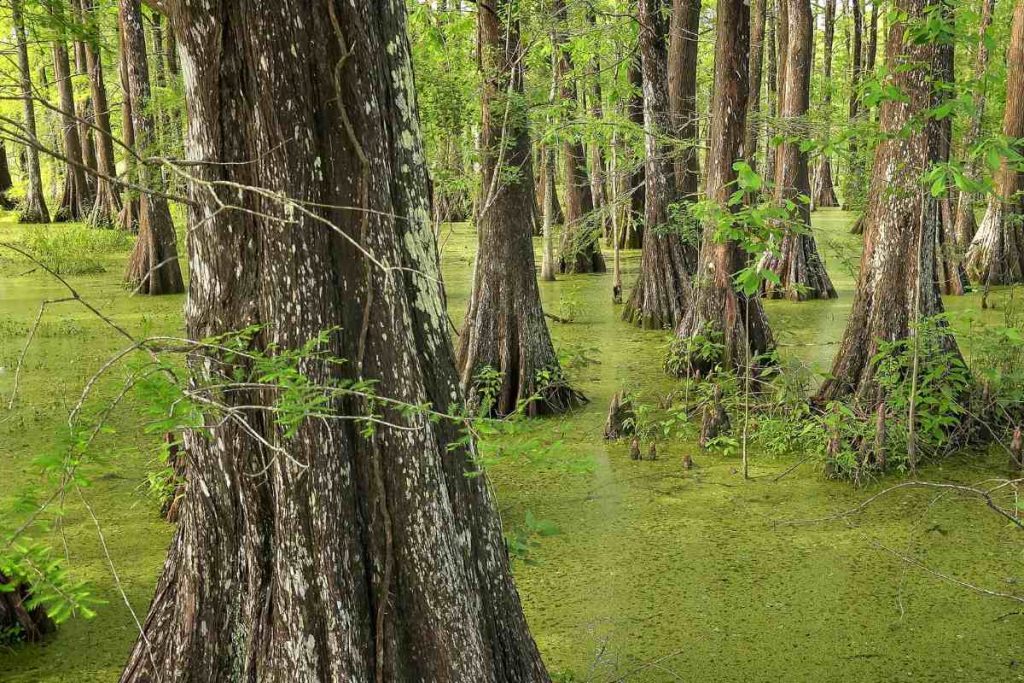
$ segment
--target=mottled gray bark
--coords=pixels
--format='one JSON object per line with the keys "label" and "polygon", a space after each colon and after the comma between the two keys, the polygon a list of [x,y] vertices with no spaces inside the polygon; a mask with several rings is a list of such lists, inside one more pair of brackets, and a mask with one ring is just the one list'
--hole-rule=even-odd
{"label": "mottled gray bark", "polygon": [[[296,681],[544,683],[549,680],[525,622],[509,569],[507,553],[485,476],[466,476],[477,468],[457,424],[378,405],[384,423],[367,435],[354,421],[305,419],[291,436],[264,409],[243,409],[249,428],[284,454],[274,452],[233,421],[186,433],[188,492],[154,600],[121,681],[282,683]],[[192,275],[186,315],[188,336],[197,340],[253,325],[263,326],[253,341],[253,351],[295,350],[323,331],[333,331],[322,350],[349,363],[303,362],[303,371],[312,382],[373,381],[379,395],[444,412],[462,400],[445,318],[416,106],[403,0],[327,4],[169,0],[182,55],[190,119],[188,151],[197,178],[191,184],[189,255]],[[231,372],[244,361],[220,356],[210,363],[198,354],[189,361],[202,382]],[[274,396],[248,389],[217,397],[233,406],[269,406]],[[332,402],[332,415],[366,416],[366,402],[355,397]],[[218,212],[211,190],[249,210]],[[274,195],[214,188],[211,182],[254,186]]]}

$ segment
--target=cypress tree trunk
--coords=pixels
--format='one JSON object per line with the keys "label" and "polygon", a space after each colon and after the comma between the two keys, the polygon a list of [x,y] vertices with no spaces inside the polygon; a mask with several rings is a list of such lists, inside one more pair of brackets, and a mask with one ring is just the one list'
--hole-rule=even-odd
{"label": "cypress tree trunk", "polygon": [[[90,98],[92,102],[96,129],[95,141],[97,176],[96,181],[95,199],[88,217],[88,224],[97,227],[112,227],[115,219],[121,211],[121,193],[115,181],[117,174],[110,120],[110,112],[103,72],[103,68],[98,37],[90,34],[83,42],[90,87]],[[83,16],[91,18],[94,11],[93,0],[83,0]]]}
{"label": "cypress tree trunk", "polygon": [[[478,13],[482,71],[485,81],[480,142],[483,196],[487,198],[478,222],[478,251],[474,271],[473,289],[457,351],[462,386],[473,404],[481,404],[489,391],[492,404],[483,407],[490,413],[503,416],[514,412],[522,401],[539,396],[525,407],[528,415],[563,412],[580,404],[582,397],[565,383],[544,317],[535,272],[531,217],[523,209],[535,195],[528,113],[515,97],[524,94],[523,48],[520,42],[518,18],[504,19],[517,8],[515,0],[496,3],[494,12]],[[479,372],[487,368],[500,373],[500,388],[478,385]],[[507,169],[518,169],[514,176]]]}
{"label": "cypress tree trunk", "polygon": [[[189,486],[167,561],[141,634],[121,682],[320,681],[544,683],[549,680],[524,619],[486,476],[480,476],[457,424],[384,406],[381,423],[369,434],[352,420],[305,419],[292,436],[268,411],[245,408],[250,429],[288,456],[277,455],[233,422],[208,417],[211,432],[186,433]],[[186,317],[189,338],[200,339],[262,324],[251,346],[257,354],[298,349],[325,331],[332,331],[322,350],[349,363],[304,360],[303,371],[313,382],[374,381],[378,395],[443,411],[461,400],[450,339],[447,334],[405,25],[405,1],[306,3],[277,3],[216,0],[166,0],[188,65],[189,157],[198,161],[190,223],[191,295]],[[218,212],[205,182],[250,185],[304,204],[309,213],[255,193],[222,192],[249,212]],[[191,361],[199,386],[241,368],[237,357],[208,362],[198,354]],[[234,406],[271,406],[272,392],[239,390],[215,397]],[[332,415],[367,416],[365,400],[354,397],[333,401]]]}
{"label": "cypress tree trunk", "polygon": [[[139,293],[154,295],[179,293],[185,291],[177,254],[176,235],[167,200],[158,194],[164,190],[161,170],[148,163],[139,163],[137,167],[139,179],[144,187],[152,191],[143,193],[139,199],[139,231],[134,250],[126,269],[125,281]],[[125,59],[136,151],[143,159],[151,154],[156,140],[156,128],[153,115],[149,110],[150,90],[144,28],[139,0],[121,0],[119,4],[119,19],[122,29],[122,48]]]}
{"label": "cypress tree trunk", "polygon": [[17,45],[21,97],[23,104],[23,124],[26,138],[25,153],[28,180],[26,198],[19,215],[19,221],[25,223],[50,223],[50,218],[44,196],[38,150],[39,143],[37,134],[32,81],[23,11],[23,0],[12,0],[12,17]]}
{"label": "cypress tree trunk", "polygon": [[787,4],[787,47],[782,61],[786,78],[780,109],[783,140],[777,153],[776,184],[774,191],[775,202],[782,206],[792,203],[797,208],[791,219],[797,226],[786,226],[778,252],[766,254],[762,265],[778,275],[780,283],[766,282],[765,290],[768,297],[795,300],[835,298],[837,295],[820,256],[810,227],[810,185],[807,152],[801,149],[801,141],[810,136],[807,115],[810,101],[811,47],[813,28],[810,0],[781,0]]}
{"label": "cypress tree trunk", "polygon": [[[992,23],[995,0],[982,0],[981,15],[979,21],[977,51],[973,74],[973,87],[972,98],[973,114],[963,142],[963,150],[972,150],[981,136],[982,123],[986,106],[987,84],[985,79],[989,62],[988,33]],[[953,231],[956,244],[961,250],[966,250],[978,229],[974,208],[977,197],[972,193],[960,191],[957,196]],[[977,159],[971,158],[966,166],[968,175],[974,177],[978,175],[980,169]]]}
{"label": "cypress tree trunk", "polygon": [[[554,173],[557,165],[555,149],[549,149],[547,145],[541,145],[538,151],[539,162],[537,190],[537,205],[543,208],[547,199],[547,185],[543,181],[548,171],[548,163],[552,164],[552,173]],[[558,197],[556,184],[552,184],[551,200],[553,204],[553,224],[558,225],[564,225],[564,214]]]}
{"label": "cypress tree trunk", "polygon": [[5,143],[0,140],[0,209],[10,210],[15,208],[15,204],[8,195],[13,186],[13,181],[10,170],[8,157]]}
{"label": "cypress tree trunk", "polygon": [[[777,114],[779,62],[778,47],[778,6],[784,0],[767,0],[768,4],[766,10],[767,36],[766,41],[768,50],[767,61],[767,90],[768,110],[764,130],[769,139],[774,133],[775,118]],[[771,179],[769,174],[774,172],[775,162],[775,148],[766,143],[765,150],[765,166],[768,170],[764,175],[766,180]]]}
{"label": "cypress tree trunk", "polygon": [[[128,75],[128,53],[124,46],[126,41],[124,34],[125,29],[119,16],[119,32],[122,48],[119,57],[119,74],[123,94],[122,109],[122,145],[129,150],[137,150],[136,141],[131,88]],[[120,229],[135,233],[139,232],[140,199],[136,190],[128,190],[122,197],[122,206],[118,221]],[[138,175],[138,162],[130,152],[125,158],[126,171],[124,175],[129,182],[139,185],[141,180]]]}
{"label": "cypress tree trunk", "polygon": [[[875,379],[876,366],[871,362],[881,343],[909,338],[915,321],[943,312],[935,270],[935,236],[940,224],[940,204],[920,181],[933,162],[933,136],[940,134],[935,122],[922,120],[931,106],[939,49],[934,43],[913,41],[903,20],[890,25],[886,49],[887,83],[902,92],[905,99],[883,101],[880,114],[882,140],[876,149],[868,205],[865,214],[864,246],[854,302],[831,374],[816,394],[819,403],[851,396],[871,411],[885,397]],[[912,22],[923,20],[928,0],[897,0],[895,8]],[[949,350],[957,349],[951,334],[942,341]]]}
{"label": "cypress tree trunk", "polygon": [[[1009,159],[1003,159],[996,180],[996,194],[989,199],[987,212],[967,251],[967,269],[972,279],[987,285],[1010,284],[1024,282],[1024,208],[1021,195],[1022,189],[1021,174]],[[1009,47],[1007,53],[1007,81],[1002,133],[1009,139],[1018,140],[1024,136],[1024,0],[1018,0],[1015,7]]]}
{"label": "cypress tree trunk", "polygon": [[[87,93],[80,101],[77,114],[79,118],[77,122],[82,149],[83,160],[85,167],[88,190],[89,204],[86,208],[86,215],[88,215],[95,197],[97,163],[93,128],[95,124],[95,118],[91,98]],[[88,76],[88,69],[85,43],[80,36],[76,36],[73,45],[75,72],[75,76]],[[80,0],[71,0],[71,8],[76,21],[81,27],[85,22],[85,12]]]}
{"label": "cypress tree trunk", "polygon": [[[643,158],[633,162],[633,171],[628,178],[629,208],[626,220],[619,236],[619,248],[639,249],[643,245],[645,230],[644,220],[645,214],[645,162]],[[628,73],[628,78],[634,94],[628,101],[627,112],[631,123],[642,128],[645,120],[644,109],[642,58],[638,55],[631,61]]]}
{"label": "cypress tree trunk", "polygon": [[[732,276],[746,265],[746,255],[741,246],[732,240],[718,240],[716,226],[708,224],[704,228],[691,301],[676,331],[677,340],[684,350],[679,366],[681,373],[704,376],[719,364],[727,370],[745,367],[750,359],[773,348],[774,343],[759,297],[746,297],[734,288]],[[750,22],[749,7],[745,0],[720,0],[718,5],[715,53],[715,75],[711,119],[710,148],[707,159],[708,174],[706,196],[709,201],[728,211],[728,200],[735,190],[736,171],[732,167],[742,156],[748,93],[748,66]],[[687,353],[688,344],[702,338],[718,344],[718,354]]]}
{"label": "cypress tree trunk", "polygon": [[766,0],[753,0],[751,12],[751,27],[749,69],[749,93],[746,129],[743,150],[747,164],[755,171],[758,166],[757,159],[761,126],[763,125],[761,113],[761,97],[766,15]]}
{"label": "cypress tree trunk", "polygon": [[[679,44],[669,50],[669,33],[659,0],[640,0],[638,7],[644,100],[645,162],[645,236],[639,276],[623,311],[623,319],[646,328],[673,328],[685,312],[695,258],[694,250],[678,226],[669,224],[668,205],[678,198],[692,202],[697,188],[695,148],[691,147],[685,158],[677,159],[671,146],[662,141],[672,132],[685,131],[691,135],[686,143],[694,143],[696,71],[696,26],[691,23],[696,13],[692,11],[692,4],[677,0],[674,8],[672,40],[690,45]],[[670,53],[677,61],[668,66],[668,83],[665,78],[667,60]],[[677,101],[673,107],[669,104],[673,94]]]}
{"label": "cypress tree trunk", "polygon": [[[851,62],[850,91],[848,119],[850,125],[855,125],[860,119],[861,86],[863,66],[863,0],[851,0],[853,33],[850,51]],[[852,202],[859,202],[859,197],[845,196],[857,194],[864,183],[865,168],[861,158],[861,147],[854,138],[849,141],[849,152],[850,158],[846,188],[852,190],[844,194],[843,202],[844,209],[850,210]],[[862,234],[864,229],[863,222],[859,221],[851,232]]]}
{"label": "cypress tree trunk", "polygon": [[[668,107],[671,119],[668,130],[684,148],[676,157],[674,167],[676,193],[681,197],[692,201],[696,199],[700,174],[698,149],[697,80],[698,36],[701,5],[700,0],[674,0],[668,38]],[[661,55],[659,47],[655,52]]]}
{"label": "cypress tree trunk", "polygon": [[[835,25],[836,0],[825,0],[823,43],[823,91],[824,131],[826,140],[831,137],[832,98],[833,94],[832,71]],[[814,179],[812,198],[813,208],[839,206],[835,192],[831,159],[826,152],[821,157]]]}
{"label": "cypress tree trunk", "polygon": [[[606,167],[603,148],[600,141],[595,137],[590,141],[589,150],[591,170],[590,176],[591,190],[595,206],[597,230],[610,244],[610,233],[611,227],[609,193],[607,188]],[[588,75],[591,81],[589,113],[594,122],[600,122],[603,117],[602,90],[600,80],[602,66],[595,55],[588,69]],[[596,14],[592,5],[588,5],[586,11],[588,25],[592,31],[597,32]]]}
{"label": "cypress tree trunk", "polygon": [[[595,223],[594,200],[587,168],[586,151],[578,133],[569,126],[565,133],[562,149],[565,182],[564,205],[565,222],[560,253],[560,271],[564,273],[599,273],[607,271],[599,243],[600,231]],[[568,25],[568,11],[564,0],[552,0],[553,18],[556,28],[559,73],[562,101],[578,104],[576,81],[572,74],[573,68],[572,57],[565,45],[565,31]]]}
{"label": "cypress tree trunk", "polygon": [[[53,42],[52,49],[54,68],[54,78],[57,86],[65,163],[65,178],[62,196],[53,218],[56,222],[73,221],[80,221],[87,215],[89,203],[91,199],[86,178],[86,169],[76,113],[77,111],[74,100],[69,57],[66,44],[62,38]],[[62,22],[59,14],[55,19]]]}

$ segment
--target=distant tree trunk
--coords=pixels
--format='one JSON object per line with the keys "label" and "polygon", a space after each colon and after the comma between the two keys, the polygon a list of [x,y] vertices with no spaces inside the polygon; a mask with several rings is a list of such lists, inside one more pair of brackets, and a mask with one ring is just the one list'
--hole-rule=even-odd
{"label": "distant tree trunk", "polygon": [[[860,112],[863,46],[863,0],[850,0],[853,33],[850,51],[850,93],[848,115],[849,125],[858,123]],[[850,210],[852,206],[851,202],[859,202],[860,198],[846,195],[860,194],[857,190],[863,186],[865,170],[861,157],[861,148],[856,139],[851,138],[848,144],[850,160],[847,171],[849,175],[846,187],[854,190],[844,193],[843,205],[846,210]],[[863,222],[858,229],[855,225],[854,233],[861,234],[863,229]]]}
{"label": "distant tree trunk", "polygon": [[[121,197],[119,187],[115,181],[117,174],[110,120],[110,111],[104,78],[98,37],[90,35],[83,42],[90,87],[90,96],[96,128],[94,137],[95,143],[97,173],[94,204],[88,217],[88,223],[96,227],[111,227],[121,210]],[[88,17],[95,11],[92,0],[83,0],[82,8],[83,16]]]}
{"label": "distant tree trunk", "polygon": [[[977,51],[973,74],[972,102],[973,114],[961,147],[965,150],[973,150],[980,137],[986,104],[987,84],[985,77],[988,70],[989,60],[988,33],[992,23],[995,0],[982,0],[981,16],[979,21]],[[954,224],[954,237],[957,247],[962,251],[966,250],[978,229],[974,208],[977,198],[973,193],[960,191],[957,196]],[[975,178],[979,172],[979,163],[975,157],[970,157],[967,163],[967,174]]]}
{"label": "distant tree trunk", "polygon": [[[521,209],[535,196],[528,112],[508,101],[508,92],[521,97],[524,90],[523,50],[517,18],[505,19],[512,6],[506,1],[497,5],[494,12],[478,12],[484,91],[482,106],[481,142],[482,184],[487,203],[478,222],[478,251],[471,297],[457,351],[462,386],[472,404],[481,405],[488,391],[493,405],[482,406],[494,415],[505,416],[515,411],[523,401],[536,397],[525,409],[531,415],[563,412],[580,404],[583,397],[567,385],[559,365],[541,305],[534,264],[531,217]],[[478,385],[479,373],[486,368],[500,373],[500,388]],[[520,169],[513,179],[502,169]]]}
{"label": "distant tree trunk", "polygon": [[878,28],[878,14],[879,0],[871,0],[871,9],[868,40],[865,61],[865,73],[872,75],[874,74],[877,56]]}
{"label": "distant tree trunk", "polygon": [[[138,163],[132,154],[137,152],[132,96],[128,73],[128,65],[129,55],[124,46],[126,39],[124,35],[125,29],[119,17],[119,34],[122,46],[118,60],[120,81],[123,94],[122,109],[122,145],[128,152],[125,157],[126,171],[123,176],[132,184],[139,185],[141,180],[138,176]],[[121,210],[118,220],[120,229],[134,233],[139,232],[140,200],[137,190],[131,189],[123,193]],[[142,56],[145,61],[145,53]]]}
{"label": "distant tree trunk", "polygon": [[[778,6],[783,0],[766,0],[768,3],[766,11],[767,35],[766,41],[768,50],[767,61],[767,94],[768,106],[767,119],[764,129],[769,139],[773,134],[773,127],[777,113],[778,95]],[[770,180],[775,167],[775,149],[766,139],[765,152],[765,166],[767,170],[763,175],[766,180]]]}
{"label": "distant tree trunk", "polygon": [[[65,161],[65,174],[64,187],[61,199],[53,217],[55,222],[82,221],[88,213],[89,203],[91,199],[86,178],[86,169],[79,131],[68,50],[63,38],[53,41],[52,49],[54,68],[54,78],[56,83]],[[64,20],[60,15],[55,15],[55,19],[59,22]]]}
{"label": "distant tree trunk", "polygon": [[[547,145],[542,145],[539,150],[540,166],[538,177],[542,180],[547,172],[547,163],[554,163],[557,168],[557,155],[554,149],[549,149]],[[563,225],[565,220],[563,210],[557,194],[557,182],[552,188],[552,192],[551,199],[553,203],[553,223],[556,225]],[[547,199],[547,187],[545,183],[538,182],[537,200],[538,206],[543,207]],[[557,171],[553,167],[552,172]]]}
{"label": "distant tree trunk", "polygon": [[34,96],[28,50],[28,45],[23,13],[23,0],[12,0],[12,17],[17,45],[21,96],[23,104],[24,131],[26,139],[25,150],[28,181],[26,197],[19,216],[19,221],[25,223],[50,223],[50,218],[44,196],[39,158],[39,144],[36,127]]}
{"label": "distant tree trunk", "polygon": [[[667,94],[670,117],[668,131],[685,147],[675,160],[674,171],[675,189],[679,196],[692,201],[696,199],[700,174],[698,148],[697,81],[698,36],[701,5],[700,0],[674,0],[668,37],[668,54],[667,58],[668,88]],[[662,117],[659,111],[655,119],[657,124]]]}
{"label": "distant tree trunk", "polygon": [[[1021,197],[1024,186],[1016,163],[1003,158],[996,180],[996,192],[989,200],[986,214],[967,251],[967,269],[973,280],[989,286],[1024,282],[1024,202]],[[1007,67],[1006,95],[1003,122],[1003,135],[1010,140],[1018,140],[1024,136],[1024,0],[1017,0],[1014,12],[1009,46],[1006,57]],[[1024,147],[1018,144],[1017,153],[1024,151]]]}
{"label": "distant tree trunk", "polygon": [[[865,217],[864,244],[854,302],[830,377],[822,385],[815,399],[820,403],[852,396],[858,403],[872,411],[885,397],[876,380],[876,366],[872,361],[882,343],[910,338],[915,321],[943,312],[935,271],[935,235],[940,223],[940,206],[921,181],[933,162],[933,138],[939,131],[933,122],[922,121],[933,102],[933,83],[939,55],[938,46],[931,42],[916,42],[907,30],[907,22],[921,22],[926,13],[928,0],[897,0],[894,10],[908,17],[889,26],[885,61],[890,68],[886,84],[899,90],[904,97],[883,101],[880,114],[881,141],[876,148],[869,199]],[[956,351],[956,342],[950,333],[942,342],[946,348]]]}
{"label": "distant tree trunk", "polygon": [[761,112],[761,98],[766,16],[766,0],[753,0],[751,12],[751,28],[749,70],[749,95],[746,128],[743,151],[747,164],[756,171],[760,133],[760,129],[763,124]]}
{"label": "distant tree trunk", "polygon": [[167,64],[167,70],[171,77],[175,77],[179,74],[178,53],[177,43],[174,26],[169,22],[167,28],[164,34],[165,43],[164,52]]}
{"label": "distant tree trunk", "polygon": [[[963,251],[957,246],[954,232],[955,222],[954,200],[948,189],[939,196],[939,225],[935,235],[936,276],[941,292],[946,295],[962,295],[969,286],[964,265]],[[939,107],[949,100],[955,86],[954,44],[945,40],[937,48],[935,71],[939,87],[934,88],[932,107]],[[947,116],[940,120],[928,122],[937,129],[931,139],[932,164],[937,165],[948,164],[951,156],[953,129],[953,117]],[[947,21],[953,23],[952,8],[947,0],[940,5]]]}
{"label": "distant tree trunk", "polygon": [[540,277],[546,281],[556,281],[556,260],[554,252],[554,242],[553,229],[556,219],[555,209],[557,198],[555,190],[555,154],[553,149],[545,146],[541,152],[546,158],[543,164],[541,183],[546,186],[543,196],[544,202],[542,209],[542,261]]}
{"label": "distant tree trunk", "polygon": [[[775,139],[780,133],[780,121],[778,120],[781,115],[782,103],[785,97],[785,89],[787,81],[787,63],[786,56],[789,37],[788,5],[786,0],[776,0],[777,15],[776,20],[776,37],[777,43],[776,66],[776,83],[775,100],[772,110],[771,137]],[[779,145],[769,140],[769,148],[771,152],[768,158],[770,165],[765,171],[764,176],[774,184],[778,184],[780,180],[775,174],[779,171],[778,160],[780,152]]]}
{"label": "distant tree trunk", "polygon": [[[691,300],[676,333],[682,356],[678,367],[683,374],[706,376],[717,365],[729,370],[745,367],[752,358],[773,348],[774,344],[759,296],[747,297],[735,289],[732,276],[746,265],[747,259],[743,247],[731,240],[718,241],[716,225],[705,225]],[[714,91],[711,114],[711,146],[707,159],[708,174],[706,198],[726,211],[737,174],[732,165],[742,156],[748,93],[750,10],[746,0],[719,0],[717,12]],[[719,345],[720,352],[713,355],[688,352],[691,343],[701,338]]]}
{"label": "distant tree trunk", "polygon": [[[628,179],[629,207],[624,227],[620,232],[619,240],[620,248],[638,249],[642,247],[645,231],[644,221],[645,211],[645,165],[642,158],[634,163],[633,170]],[[634,92],[627,105],[627,112],[631,123],[642,128],[644,124],[644,111],[643,80],[641,59],[638,55],[630,64],[628,78]]]}
{"label": "distant tree trunk", "polygon": [[[823,93],[824,131],[826,141],[831,137],[831,125],[833,90],[832,74],[834,39],[836,0],[825,0],[823,47]],[[839,205],[835,192],[830,154],[823,153],[814,177],[812,203],[814,208],[825,207],[835,207]]]}
{"label": "distant tree trunk", "polygon": [[[147,191],[139,197],[139,230],[134,251],[127,266],[125,279],[138,293],[156,295],[179,293],[185,290],[178,259],[175,231],[167,200],[159,194],[164,191],[161,170],[148,163],[138,163],[138,177]],[[144,27],[139,0],[119,0],[119,19],[122,29],[122,49],[125,54],[136,152],[144,158],[150,154],[156,141],[156,129],[149,105],[150,91]]]}
{"label": "distant tree trunk", "polygon": [[[367,432],[357,420],[304,418],[291,432],[274,418],[274,391],[209,392],[245,417],[244,425],[211,413],[205,429],[185,432],[189,489],[147,619],[120,681],[253,681],[546,683],[550,680],[528,629],[513,581],[496,506],[459,423],[399,408],[422,405],[443,413],[462,402],[442,301],[438,254],[429,219],[427,180],[417,117],[404,0],[328,4],[326,9],[296,2],[284,22],[277,4],[184,1],[171,4],[189,69],[190,157],[212,163],[195,167],[190,255],[194,265],[186,328],[189,339],[204,339],[259,325],[250,350],[257,354],[300,353],[307,343],[327,333],[317,350],[330,358],[304,357],[302,375],[316,386],[360,381],[398,405],[372,407],[360,397],[334,399],[329,412],[356,419],[380,410],[382,423]],[[247,213],[220,212],[202,183],[220,181],[258,187],[308,206],[311,214],[290,211],[283,202],[226,191]],[[200,387],[254,371],[236,356],[206,351],[189,359]],[[260,99],[282,125],[266,129],[260,110],[242,104]],[[365,204],[368,213],[345,210]]]}
{"label": "distant tree trunk", "polygon": [[0,209],[10,210],[15,208],[15,204],[8,194],[13,187],[13,181],[10,170],[8,157],[5,144],[1,139],[0,141]]}
{"label": "distant tree trunk", "polygon": [[835,298],[837,295],[823,263],[811,231],[809,198],[811,193],[808,164],[808,152],[801,149],[800,141],[810,135],[807,117],[810,102],[811,48],[813,28],[810,0],[781,0],[787,4],[787,48],[783,58],[786,80],[780,107],[780,116],[784,140],[779,147],[775,176],[777,181],[774,191],[775,202],[781,206],[796,205],[795,213],[790,216],[796,227],[786,227],[778,252],[767,254],[762,265],[778,275],[780,283],[766,282],[765,291],[768,297],[795,300]]}
{"label": "distant tree trunk", "polygon": [[[611,222],[610,218],[609,195],[606,185],[606,166],[603,147],[595,135],[589,144],[591,190],[595,206],[597,230],[603,237],[610,237]],[[601,64],[595,56],[589,65],[588,74],[591,81],[589,110],[591,118],[596,122],[603,120],[603,108],[601,82]],[[588,5],[586,11],[588,23],[592,30],[597,31],[596,14],[592,5]]]}
{"label": "distant tree trunk", "polygon": [[[696,79],[696,26],[691,23],[695,13],[680,0],[675,3],[673,40],[692,42],[692,46],[677,46],[670,51],[679,61],[667,68],[669,32],[661,6],[662,0],[639,0],[638,7],[644,100],[645,162],[645,236],[639,276],[623,311],[623,319],[646,328],[674,328],[685,311],[695,257],[693,246],[688,244],[680,226],[670,225],[669,204],[678,198],[692,203],[697,187],[694,158],[676,160],[671,146],[662,142],[670,133],[682,129],[694,134],[693,128]],[[679,100],[674,107],[669,105],[672,94]],[[675,171],[681,171],[685,177],[677,180]]]}
{"label": "distant tree trunk", "polygon": [[[78,120],[79,136],[82,146],[83,159],[86,169],[86,181],[88,186],[90,205],[86,208],[91,211],[91,204],[94,200],[96,189],[96,180],[97,162],[93,129],[95,122],[91,98],[88,94],[81,98],[78,110]],[[73,45],[75,69],[75,76],[88,76],[88,68],[85,43],[80,36],[76,36]],[[85,23],[85,13],[80,0],[71,0],[72,10],[76,21],[81,25]]]}
{"label": "distant tree trunk", "polygon": [[[586,151],[578,133],[570,125],[565,132],[562,152],[565,182],[565,202],[564,206],[565,222],[560,253],[560,271],[564,273],[575,273],[606,272],[606,266],[600,248],[600,232],[594,223],[594,201],[588,173]],[[559,74],[563,101],[578,104],[577,85],[572,73],[573,69],[572,56],[564,44],[568,21],[568,14],[565,0],[552,0],[552,19],[556,26],[559,58]]]}

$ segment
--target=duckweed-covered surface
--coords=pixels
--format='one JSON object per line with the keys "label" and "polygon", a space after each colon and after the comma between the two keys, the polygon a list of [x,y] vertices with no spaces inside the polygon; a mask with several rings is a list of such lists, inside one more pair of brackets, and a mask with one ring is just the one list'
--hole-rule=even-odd
{"label": "duckweed-covered surface", "polygon": [[[1024,592],[1021,536],[976,502],[915,491],[884,497],[855,519],[817,521],[853,507],[895,479],[860,489],[822,479],[817,464],[808,462],[777,482],[774,477],[802,459],[753,453],[750,482],[738,475],[738,456],[707,455],[693,443],[662,440],[657,461],[631,462],[625,443],[606,443],[601,437],[605,409],[614,391],[631,387],[653,402],[674,387],[662,370],[668,334],[627,327],[610,302],[611,274],[566,277],[541,285],[546,310],[575,321],[551,327],[571,377],[592,402],[568,418],[537,420],[487,444],[489,466],[506,529],[514,533],[531,521],[546,530],[514,568],[528,619],[551,671],[565,681],[967,681],[1024,679],[1023,617],[1009,616],[1019,605],[944,581],[938,573],[1002,593]],[[95,524],[76,495],[68,498],[66,523],[45,538],[67,552],[75,576],[89,580],[106,603],[93,621],[71,620],[47,644],[0,651],[0,681],[114,681],[138,629],[111,575],[112,562],[129,603],[143,619],[171,532],[145,495],[144,481],[156,452],[155,437],[145,434],[141,410],[128,398],[85,470],[93,484],[85,490],[110,553],[108,564]],[[23,518],[29,496],[42,497],[53,489],[32,461],[63,446],[67,415],[88,376],[125,342],[73,302],[48,309],[26,361],[19,398],[13,411],[6,411],[16,360],[42,300],[66,295],[47,275],[4,253],[0,266],[0,510],[5,522]],[[787,357],[826,371],[851,302],[859,239],[846,234],[852,217],[836,210],[816,213],[815,223],[840,299],[829,302],[768,302],[768,313]],[[114,249],[97,258],[106,272],[67,277],[82,295],[134,334],[181,333],[183,297],[128,298],[119,282],[126,251]],[[452,226],[444,231],[444,268],[451,316],[458,325],[465,310],[475,239],[468,226]],[[1002,474],[1003,457],[959,456],[925,469],[922,477],[971,483]],[[949,303],[966,353],[970,353],[969,319],[979,317],[976,294]],[[23,239],[26,231],[60,229],[1,223],[0,242]],[[100,386],[97,405],[116,394],[127,370]],[[634,278],[640,254],[623,252],[626,283]],[[698,466],[687,472],[679,464],[686,453]],[[896,555],[917,558],[923,566],[910,566]]]}

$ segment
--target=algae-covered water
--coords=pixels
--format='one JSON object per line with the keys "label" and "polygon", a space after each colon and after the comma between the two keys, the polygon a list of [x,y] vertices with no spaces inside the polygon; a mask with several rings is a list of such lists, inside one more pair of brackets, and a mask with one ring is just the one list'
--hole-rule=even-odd
{"label": "algae-covered water", "polygon": [[[540,286],[546,309],[573,322],[552,325],[552,334],[575,384],[592,400],[588,406],[565,418],[537,420],[484,445],[504,524],[509,533],[537,527],[528,555],[515,561],[516,578],[530,624],[552,673],[564,681],[999,681],[1024,679],[1024,621],[1013,602],[980,594],[938,575],[1004,593],[1024,592],[1021,536],[977,502],[913,491],[881,498],[858,517],[800,524],[850,509],[895,478],[861,489],[821,478],[818,465],[808,462],[777,482],[775,475],[800,462],[800,455],[775,458],[753,452],[750,482],[738,475],[739,457],[704,453],[693,443],[663,439],[657,461],[632,462],[625,445],[601,439],[605,408],[615,390],[631,387],[652,401],[674,387],[662,370],[668,335],[627,327],[610,302],[611,274],[566,277]],[[93,484],[86,490],[111,556],[107,562],[93,521],[76,498],[67,500],[67,522],[44,538],[67,552],[74,575],[90,581],[107,603],[93,621],[71,620],[48,644],[0,651],[0,681],[114,681],[138,629],[111,576],[112,563],[130,604],[142,619],[171,534],[141,486],[156,454],[155,438],[144,433],[142,414],[130,398],[110,419],[114,429],[85,469]],[[27,356],[19,401],[12,412],[0,408],[0,511],[6,523],[26,515],[27,498],[52,491],[33,459],[61,448],[67,415],[88,375],[125,343],[73,302],[50,309]],[[841,298],[831,302],[767,302],[768,313],[785,355],[819,371],[827,370],[851,300],[859,240],[846,234],[852,217],[836,210],[815,213],[815,227]],[[106,272],[68,278],[92,302],[136,334],[180,332],[183,297],[127,298],[119,283],[125,250],[106,250],[96,257]],[[0,260],[0,396],[7,397],[13,385],[12,369],[42,299],[64,296],[59,286],[21,261]],[[475,238],[467,226],[447,226],[443,235],[443,262],[451,316],[458,325],[465,310]],[[924,470],[927,479],[974,482],[1002,474],[999,457],[958,456]],[[969,321],[980,316],[976,294],[947,302],[969,355]],[[0,241],[18,240],[29,230],[61,230],[0,223]],[[626,286],[634,279],[640,254],[623,252]],[[124,372],[101,387],[99,398],[115,395]],[[686,453],[698,466],[686,472],[679,464]]]}

